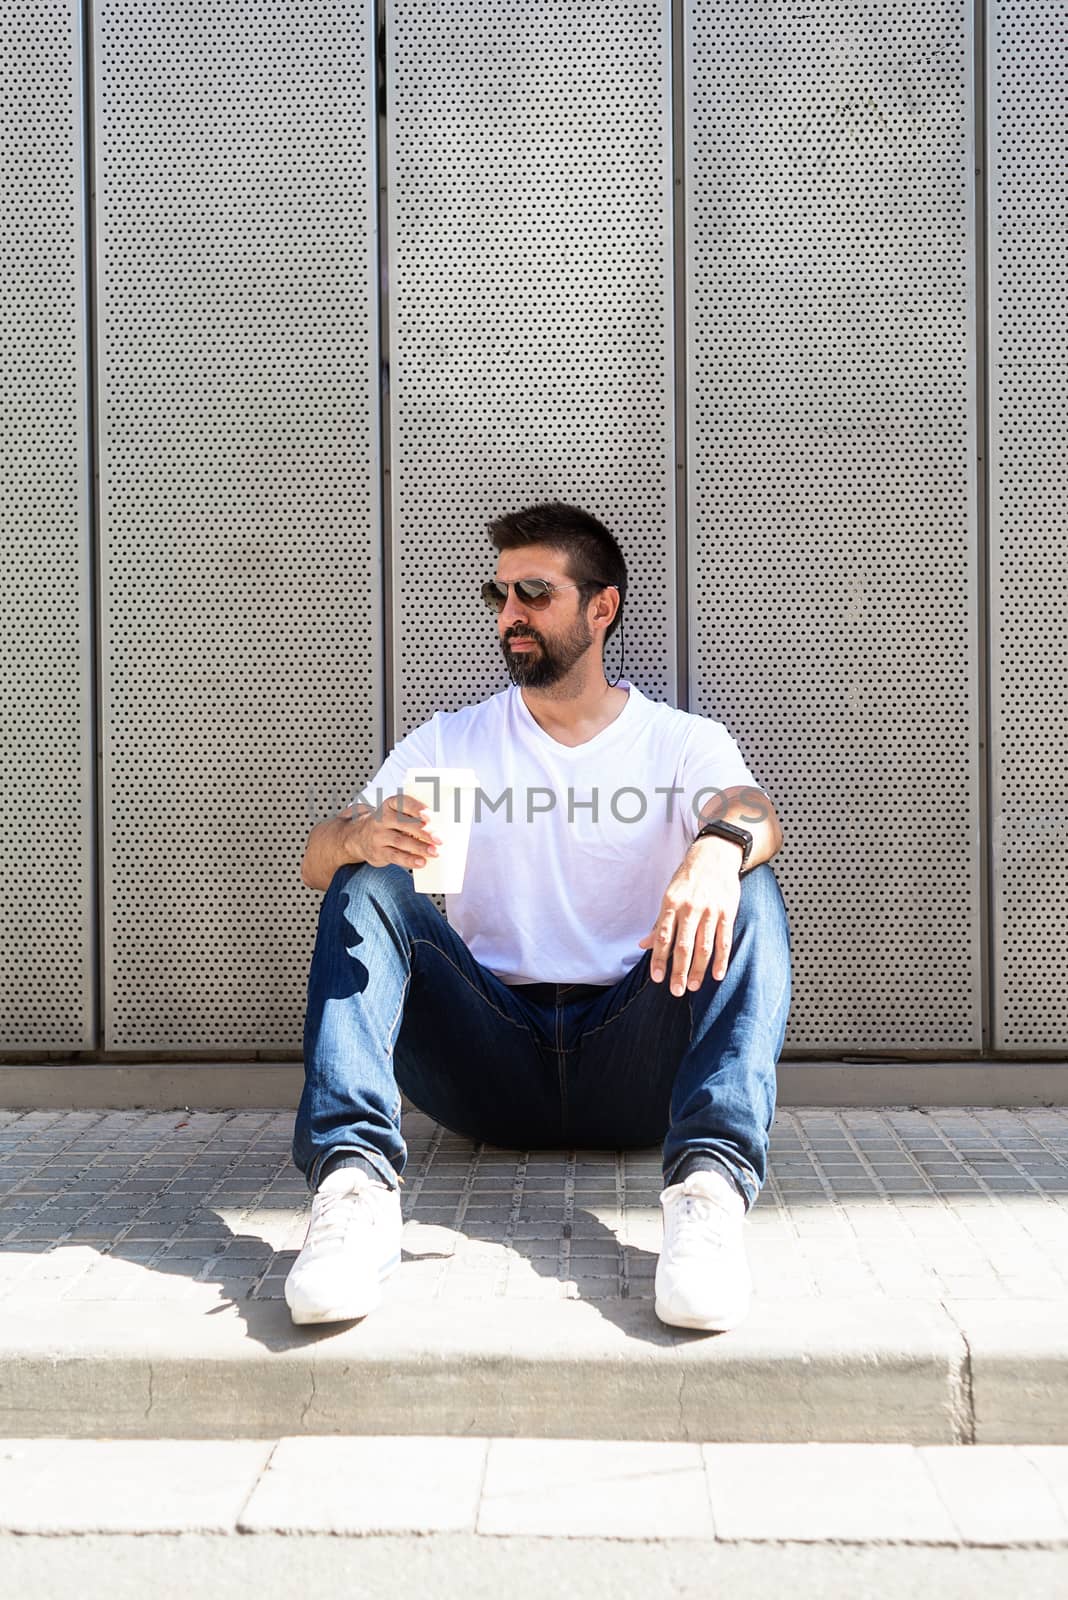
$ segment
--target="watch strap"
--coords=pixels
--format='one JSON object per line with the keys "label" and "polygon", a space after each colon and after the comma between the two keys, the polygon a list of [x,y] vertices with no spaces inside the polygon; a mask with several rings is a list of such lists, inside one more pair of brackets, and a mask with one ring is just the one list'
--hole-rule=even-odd
{"label": "watch strap", "polygon": [[738,876],[743,875],[751,854],[754,840],[752,833],[742,827],[720,820],[711,820],[702,825],[695,836],[695,842],[702,837],[712,835],[726,838],[742,847],[743,854]]}

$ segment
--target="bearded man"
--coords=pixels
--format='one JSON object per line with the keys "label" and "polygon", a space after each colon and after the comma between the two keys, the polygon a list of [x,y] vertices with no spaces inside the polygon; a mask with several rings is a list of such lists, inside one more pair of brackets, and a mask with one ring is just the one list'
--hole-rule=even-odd
{"label": "bearded man", "polygon": [[[361,1317],[376,1306],[401,1250],[402,1095],[446,1127],[472,1140],[506,1148],[634,1148],[662,1142],[664,1235],[655,1278],[655,1313],[669,1325],[723,1332],[746,1316],[752,1289],[741,1225],[765,1182],[779,1059],[790,1005],[790,936],[783,898],[768,862],[783,842],[776,814],[723,723],[652,701],[627,680],[607,682],[603,646],[620,624],[628,577],[619,544],[597,517],[556,501],[502,516],[488,528],[498,563],[480,593],[493,614],[511,685],[483,702],[436,715],[403,738],[350,807],[311,830],[302,865],[303,883],[324,892],[309,980],[304,1042],[305,1086],[296,1119],[292,1155],[314,1195],[308,1234],[284,1291],[294,1322],[303,1325]],[[446,897],[447,918],[413,885],[412,872],[438,852],[430,806],[401,792],[409,768],[473,768],[479,785],[462,890]]]}

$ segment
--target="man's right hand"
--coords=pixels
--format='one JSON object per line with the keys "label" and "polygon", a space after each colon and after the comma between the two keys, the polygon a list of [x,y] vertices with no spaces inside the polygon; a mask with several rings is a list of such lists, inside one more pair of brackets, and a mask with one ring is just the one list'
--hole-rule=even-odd
{"label": "man's right hand", "polygon": [[427,803],[411,797],[394,795],[387,798],[379,811],[365,805],[355,815],[351,805],[333,818],[314,826],[308,839],[301,867],[301,880],[309,887],[326,891],[339,867],[364,862],[376,866],[395,864],[409,868],[423,865],[429,855],[435,855],[440,841],[426,825]]}
{"label": "man's right hand", "polygon": [[[429,808],[425,802],[403,794],[388,796],[379,811],[367,810],[349,823],[352,837],[356,840],[359,852],[353,859],[365,861],[374,866],[396,864],[406,868],[424,866],[428,855],[437,855],[441,841],[429,828],[426,819]],[[352,806],[341,813],[342,817],[352,817]]]}

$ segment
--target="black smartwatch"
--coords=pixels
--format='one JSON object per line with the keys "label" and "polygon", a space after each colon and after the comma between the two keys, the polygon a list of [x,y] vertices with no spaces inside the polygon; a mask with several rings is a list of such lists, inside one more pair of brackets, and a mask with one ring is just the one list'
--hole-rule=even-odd
{"label": "black smartwatch", "polygon": [[705,836],[714,835],[726,838],[740,845],[743,851],[741,864],[739,870],[739,876],[743,875],[753,848],[753,834],[740,826],[720,820],[712,820],[704,824],[695,835],[695,841]]}

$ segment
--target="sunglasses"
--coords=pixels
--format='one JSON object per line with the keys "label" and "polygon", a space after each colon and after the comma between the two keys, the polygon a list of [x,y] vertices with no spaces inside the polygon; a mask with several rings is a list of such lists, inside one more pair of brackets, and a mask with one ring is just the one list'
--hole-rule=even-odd
{"label": "sunglasses", "polygon": [[587,580],[581,583],[555,584],[541,578],[529,578],[507,583],[495,579],[486,581],[481,587],[481,595],[487,606],[498,615],[507,602],[509,587],[514,588],[518,600],[532,610],[539,611],[547,608],[555,592],[562,590],[590,587],[615,587],[596,580]]}

